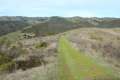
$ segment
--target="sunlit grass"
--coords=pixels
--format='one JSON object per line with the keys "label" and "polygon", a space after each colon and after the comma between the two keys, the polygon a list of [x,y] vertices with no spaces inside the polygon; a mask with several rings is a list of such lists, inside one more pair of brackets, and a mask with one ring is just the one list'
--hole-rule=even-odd
{"label": "sunlit grass", "polygon": [[102,80],[117,80],[113,78],[115,77],[111,69],[106,67],[106,66],[101,65],[100,63],[90,57],[85,55],[84,53],[80,52],[74,48],[72,46],[69,41],[64,38],[66,37],[61,37],[59,41],[59,69],[58,67],[59,71],[59,79],[62,80],[97,80],[95,79],[99,80],[97,79]]}

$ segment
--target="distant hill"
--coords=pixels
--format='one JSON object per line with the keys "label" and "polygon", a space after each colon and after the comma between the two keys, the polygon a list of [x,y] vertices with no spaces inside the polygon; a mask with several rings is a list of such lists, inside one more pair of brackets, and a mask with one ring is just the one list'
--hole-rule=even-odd
{"label": "distant hill", "polygon": [[67,18],[56,17],[52,17],[48,19],[48,21],[41,23],[36,24],[31,26],[31,27],[28,28],[23,30],[24,33],[35,33],[38,37],[38,35],[42,36],[56,34],[57,33],[64,32],[68,30],[78,28],[78,26],[74,23],[73,22],[66,19]]}
{"label": "distant hill", "polygon": [[14,32],[21,29],[26,28],[24,27],[28,26],[28,23],[27,23],[23,21],[0,21],[0,36],[3,35],[8,34],[6,33]]}
{"label": "distant hill", "polygon": [[21,30],[25,33],[31,33],[31,32],[36,34],[37,35],[49,35],[58,33],[73,29],[87,27],[94,27],[105,28],[109,28],[120,27],[120,19],[118,18],[97,18],[95,17],[91,18],[75,17],[60,17],[56,16],[50,17],[25,17],[17,16],[12,17],[4,16],[5,17],[0,17],[0,36],[3,35],[7,34],[11,32],[15,32],[16,31]]}
{"label": "distant hill", "polygon": [[34,24],[38,22],[44,21],[46,19],[44,18],[39,18],[25,17],[11,17],[3,16],[5,17],[0,17],[0,36],[3,35],[8,34],[8,33],[17,31],[22,29],[30,25]]}

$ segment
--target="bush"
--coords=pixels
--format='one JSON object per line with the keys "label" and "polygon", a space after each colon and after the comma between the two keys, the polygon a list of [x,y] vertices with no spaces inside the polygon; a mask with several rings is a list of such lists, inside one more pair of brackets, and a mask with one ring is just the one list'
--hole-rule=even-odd
{"label": "bush", "polygon": [[12,43],[11,42],[8,38],[4,37],[0,39],[0,45],[4,45],[4,44],[8,46]]}
{"label": "bush", "polygon": [[103,39],[100,35],[92,34],[91,34],[90,38],[95,40],[102,41],[103,41]]}
{"label": "bush", "polygon": [[16,58],[20,56],[20,55],[24,55],[24,54],[28,53],[27,49],[25,49],[22,43],[18,42],[14,44],[12,44],[9,48],[9,52],[6,54],[13,59],[14,58]]}
{"label": "bush", "polygon": [[12,60],[8,57],[3,55],[0,55],[0,65],[5,64],[3,63],[7,63]]}
{"label": "bush", "polygon": [[48,37],[50,35],[55,35],[57,33],[53,32],[49,32],[47,33]]}
{"label": "bush", "polygon": [[12,59],[2,53],[0,53],[0,72],[11,72],[12,71],[11,67],[12,68],[13,63]]}
{"label": "bush", "polygon": [[46,48],[48,45],[48,43],[46,42],[41,42],[34,47],[39,48]]}
{"label": "bush", "polygon": [[5,63],[1,65],[0,66],[0,73],[7,72],[9,73],[14,71],[16,69],[13,67],[15,63],[14,61],[10,61],[12,62]]}

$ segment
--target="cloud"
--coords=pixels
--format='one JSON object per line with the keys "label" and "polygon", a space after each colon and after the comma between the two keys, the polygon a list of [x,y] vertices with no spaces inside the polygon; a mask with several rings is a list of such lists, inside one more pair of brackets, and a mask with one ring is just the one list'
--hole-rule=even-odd
{"label": "cloud", "polygon": [[120,16],[119,14],[116,14],[120,12],[119,10],[120,8],[119,4],[120,2],[119,0],[0,0],[0,15],[19,15],[23,16],[21,15],[28,16],[28,15],[35,16],[49,16],[53,15],[64,16],[75,16],[73,15],[80,16],[107,16],[108,14],[112,16],[113,14],[113,16],[117,15]]}

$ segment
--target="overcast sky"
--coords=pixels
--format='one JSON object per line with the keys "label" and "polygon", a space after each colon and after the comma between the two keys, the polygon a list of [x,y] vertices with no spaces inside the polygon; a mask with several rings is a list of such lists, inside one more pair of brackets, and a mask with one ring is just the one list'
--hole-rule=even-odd
{"label": "overcast sky", "polygon": [[120,17],[120,0],[0,0],[0,16],[65,16],[69,17],[74,16],[91,17]]}

